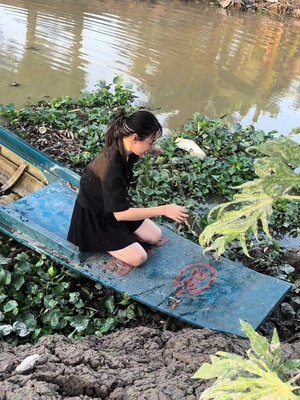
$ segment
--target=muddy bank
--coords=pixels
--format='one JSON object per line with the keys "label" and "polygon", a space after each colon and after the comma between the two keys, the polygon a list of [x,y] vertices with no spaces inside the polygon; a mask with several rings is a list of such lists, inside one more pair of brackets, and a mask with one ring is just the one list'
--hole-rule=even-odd
{"label": "muddy bank", "polygon": [[[87,337],[78,341],[57,335],[42,337],[36,345],[26,345],[14,347],[4,343],[0,344],[0,400],[57,400],[61,399],[72,400],[108,399],[113,400],[198,400],[200,395],[211,382],[190,379],[203,362],[209,362],[209,356],[217,351],[226,351],[244,355],[249,346],[248,340],[227,336],[205,329],[193,329],[187,328],[177,333],[144,327],[139,327],[134,329],[128,329],[103,337]],[[26,357],[37,353],[41,357],[32,369],[24,373],[17,373],[15,369]],[[287,358],[300,358],[300,344],[286,345],[284,349]]]}
{"label": "muddy bank", "polygon": [[[209,361],[209,355],[221,350],[243,354],[249,346],[248,340],[221,335],[206,329],[185,329],[177,333],[144,327],[137,327],[103,337],[87,337],[79,341],[72,340],[60,335],[45,336],[35,345],[27,345],[12,347],[4,343],[0,344],[0,400],[21,400],[25,399],[40,400],[62,399],[71,400],[87,399],[142,400],[177,400],[182,399],[197,400],[209,382],[190,379],[203,362]],[[32,370],[22,374],[15,372],[16,367],[28,356],[38,353],[41,357]]]}
{"label": "muddy bank", "polygon": [[[269,14],[277,14],[282,17],[286,15],[295,18],[300,18],[300,0],[236,0],[213,0],[213,4],[227,10],[237,10],[249,12],[257,12]],[[211,0],[202,0],[207,3],[211,3]],[[201,3],[203,1],[197,0],[195,2]]]}

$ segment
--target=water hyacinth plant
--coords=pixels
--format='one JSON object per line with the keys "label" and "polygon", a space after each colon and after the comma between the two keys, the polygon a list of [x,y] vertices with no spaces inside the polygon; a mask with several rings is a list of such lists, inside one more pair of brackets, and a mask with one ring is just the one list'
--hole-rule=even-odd
{"label": "water hyacinth plant", "polygon": [[15,345],[28,342],[35,342],[42,336],[57,333],[63,334],[71,338],[80,338],[87,335],[103,335],[126,326],[135,319],[143,316],[143,309],[126,295],[114,296],[112,291],[105,289],[102,285],[89,280],[51,261],[45,256],[36,254],[29,250],[25,253],[23,249],[14,247],[14,240],[4,241],[4,237],[0,237],[0,335],[1,339]]}
{"label": "water hyacinth plant", "polygon": [[[131,194],[135,202],[143,206],[171,203],[184,204],[189,210],[191,218],[187,225],[170,225],[168,221],[158,221],[169,224],[170,228],[196,242],[199,240],[199,230],[204,230],[208,224],[207,213],[213,202],[232,201],[235,193],[234,187],[242,185],[257,178],[253,160],[262,158],[256,148],[254,153],[246,150],[254,146],[258,147],[274,138],[274,132],[265,133],[250,126],[244,128],[237,123],[232,127],[227,126],[223,117],[214,121],[196,112],[191,119],[183,128],[159,141],[165,153],[156,157],[147,154],[137,165]],[[4,340],[16,343],[32,341],[45,334],[58,333],[79,337],[90,334],[104,334],[127,326],[134,319],[143,316],[143,311],[137,304],[126,297],[122,299],[101,287],[72,274],[43,256],[17,246],[13,241],[3,238],[0,247],[0,252],[4,258],[0,267],[0,334]],[[0,106],[0,114],[7,119],[9,129],[69,167],[80,173],[84,165],[97,155],[105,144],[105,128],[112,116],[119,113],[120,109],[130,112],[139,108],[132,103],[135,97],[131,85],[125,85],[122,78],[116,77],[111,85],[101,81],[94,92],[83,92],[80,98],[74,100],[67,96],[41,102],[26,109],[16,110],[13,105]],[[270,229],[275,229],[279,226],[287,226],[294,231],[298,230],[300,210],[293,202],[282,200],[273,205],[273,213],[269,222]],[[200,158],[178,146],[178,138],[193,140],[206,154],[206,158]],[[279,256],[279,252],[274,252],[274,257],[269,254],[265,264],[272,265]]]}

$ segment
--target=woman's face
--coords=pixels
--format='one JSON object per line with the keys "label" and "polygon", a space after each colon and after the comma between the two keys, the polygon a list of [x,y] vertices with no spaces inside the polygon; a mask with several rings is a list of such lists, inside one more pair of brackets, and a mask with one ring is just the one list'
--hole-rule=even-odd
{"label": "woman's face", "polygon": [[133,137],[132,146],[132,152],[139,156],[141,156],[148,152],[155,143],[156,141],[156,134],[151,135],[141,141],[137,134],[132,135],[132,136],[136,135],[137,136]]}

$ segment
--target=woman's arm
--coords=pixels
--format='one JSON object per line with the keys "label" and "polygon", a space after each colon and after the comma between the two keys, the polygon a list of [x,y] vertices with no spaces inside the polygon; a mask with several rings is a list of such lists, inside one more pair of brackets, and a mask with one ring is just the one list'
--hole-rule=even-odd
{"label": "woman's arm", "polygon": [[124,211],[116,212],[113,213],[116,220],[121,221],[133,221],[145,219],[150,218],[157,216],[165,216],[174,220],[175,221],[180,223],[186,221],[188,214],[187,210],[183,207],[175,204],[170,204],[168,205],[164,205],[155,207],[143,208],[130,208]]}

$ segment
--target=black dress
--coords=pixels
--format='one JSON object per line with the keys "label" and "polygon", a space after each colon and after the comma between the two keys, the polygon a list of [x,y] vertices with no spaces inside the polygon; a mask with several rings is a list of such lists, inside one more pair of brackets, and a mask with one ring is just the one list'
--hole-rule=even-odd
{"label": "black dress", "polygon": [[131,153],[127,161],[121,146],[115,141],[111,146],[107,148],[90,163],[86,166],[81,177],[79,193],[76,200],[71,220],[68,236],[68,240],[79,247],[79,250],[83,252],[96,251],[112,251],[119,250],[128,246],[137,241],[133,233],[137,229],[141,226],[144,220],[136,221],[117,221],[114,216],[113,212],[125,211],[132,206],[128,198],[128,190],[130,182],[132,178],[132,167],[139,157]]}

